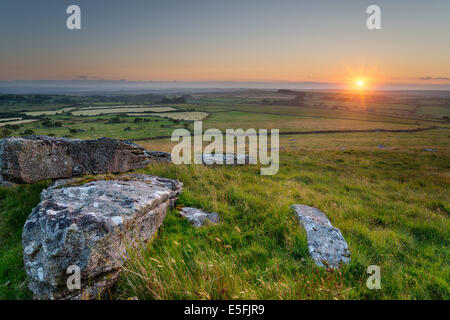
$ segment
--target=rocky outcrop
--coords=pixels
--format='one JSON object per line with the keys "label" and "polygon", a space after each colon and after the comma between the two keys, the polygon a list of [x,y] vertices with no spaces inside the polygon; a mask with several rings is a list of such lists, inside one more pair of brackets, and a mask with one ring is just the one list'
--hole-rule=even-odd
{"label": "rocky outcrop", "polygon": [[230,164],[238,165],[241,164],[256,164],[256,159],[248,155],[244,154],[223,154],[219,153],[221,154],[203,154],[202,158],[203,164],[207,165]]}
{"label": "rocky outcrop", "polygon": [[309,252],[312,258],[318,266],[325,267],[338,268],[350,262],[350,254],[347,243],[341,233],[340,230],[332,226],[326,215],[318,209],[304,205],[296,205],[291,206],[305,230],[307,235],[308,246]]}
{"label": "rocky outcrop", "polygon": [[166,162],[170,161],[169,153],[147,151],[142,147],[131,142],[109,138],[103,138],[92,140],[71,139],[42,136],[27,136],[25,137],[13,137],[0,140],[0,173],[4,181],[19,183],[32,183],[42,180],[64,178],[89,174],[114,173],[124,172],[144,167],[152,162],[161,161]]}
{"label": "rocky outcrop", "polygon": [[[149,161],[150,162],[156,162],[167,163],[171,162],[171,154],[167,152],[157,151],[148,151],[146,150],[144,151],[145,155]],[[137,146],[139,145],[134,144]]]}
{"label": "rocky outcrop", "polygon": [[199,227],[207,223],[211,223],[215,224],[219,222],[219,217],[217,213],[213,212],[214,213],[209,213],[199,209],[190,207],[183,207],[180,212],[180,214],[186,218],[190,223],[197,227]]}
{"label": "rocky outcrop", "polygon": [[[25,268],[29,278],[29,287],[37,299],[66,299],[95,298],[114,284],[120,273],[121,266],[126,257],[126,249],[139,243],[150,240],[162,223],[169,208],[174,205],[178,194],[182,192],[182,182],[150,175],[136,174],[119,175],[111,180],[94,181],[79,185],[72,179],[61,181],[42,191],[40,204],[33,209],[24,226],[22,236]],[[70,290],[67,285],[68,269],[79,268],[81,277],[81,289]]]}

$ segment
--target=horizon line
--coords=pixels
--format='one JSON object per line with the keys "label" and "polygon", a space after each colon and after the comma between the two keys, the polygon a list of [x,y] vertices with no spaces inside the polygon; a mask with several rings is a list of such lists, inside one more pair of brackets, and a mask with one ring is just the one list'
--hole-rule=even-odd
{"label": "horizon line", "polygon": [[[0,80],[0,87],[7,90],[0,90],[0,93],[34,93],[34,90],[53,92],[64,90],[68,92],[83,92],[107,90],[107,91],[116,90],[158,90],[169,89],[173,90],[202,89],[206,89],[210,90],[217,89],[257,89],[274,90],[279,89],[302,90],[344,90],[353,91],[349,87],[347,83],[311,81],[237,81],[225,80],[189,81],[182,81],[174,80],[170,81],[156,80],[132,80],[122,79],[118,80],[108,79],[66,79],[62,80],[54,79],[24,80]],[[422,83],[402,83],[376,83],[365,90],[366,92],[377,91],[450,91],[450,84]]]}

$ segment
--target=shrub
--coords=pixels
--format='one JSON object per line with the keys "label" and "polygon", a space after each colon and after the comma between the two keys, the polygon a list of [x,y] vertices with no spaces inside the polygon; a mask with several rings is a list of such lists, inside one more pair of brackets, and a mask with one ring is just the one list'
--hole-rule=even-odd
{"label": "shrub", "polygon": [[11,135],[12,133],[12,131],[6,128],[3,128],[0,132],[0,138],[5,138]]}
{"label": "shrub", "polygon": [[25,135],[33,135],[34,133],[34,131],[30,129],[26,129],[24,132]]}

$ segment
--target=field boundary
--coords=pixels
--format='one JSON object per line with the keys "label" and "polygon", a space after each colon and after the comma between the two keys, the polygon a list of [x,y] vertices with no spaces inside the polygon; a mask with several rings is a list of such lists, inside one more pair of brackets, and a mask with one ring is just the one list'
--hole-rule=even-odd
{"label": "field boundary", "polygon": [[[315,134],[321,134],[344,133],[375,133],[379,132],[396,133],[410,133],[419,132],[436,129],[449,129],[445,127],[430,126],[432,127],[417,128],[413,129],[372,129],[350,130],[326,130],[295,132],[297,131],[285,132],[279,132],[279,136],[288,135],[294,135]],[[154,137],[129,139],[129,141],[140,141],[151,140],[166,139],[170,139],[172,136],[156,136]]]}

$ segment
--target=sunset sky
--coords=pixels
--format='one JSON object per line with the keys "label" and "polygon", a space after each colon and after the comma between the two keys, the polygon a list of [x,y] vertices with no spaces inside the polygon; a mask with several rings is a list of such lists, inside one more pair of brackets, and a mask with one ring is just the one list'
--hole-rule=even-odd
{"label": "sunset sky", "polygon": [[[371,84],[409,83],[437,85],[450,85],[450,0],[413,1],[328,1],[204,0],[164,1],[74,0],[44,1],[0,0],[0,80],[35,80],[104,79],[138,81],[235,81],[331,82],[344,83],[363,76]],[[80,5],[82,15],[82,30],[70,31],[66,29],[66,7],[71,4]],[[371,4],[378,4],[382,11],[382,30],[369,31],[366,27],[366,7]]]}

